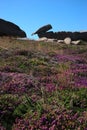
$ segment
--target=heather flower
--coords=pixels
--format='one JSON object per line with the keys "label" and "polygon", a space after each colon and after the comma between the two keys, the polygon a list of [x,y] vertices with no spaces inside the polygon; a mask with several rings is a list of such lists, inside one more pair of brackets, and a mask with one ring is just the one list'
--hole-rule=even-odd
{"label": "heather flower", "polygon": [[2,92],[5,93],[21,93],[19,94],[27,92],[27,90],[28,90],[34,87],[37,87],[38,82],[35,82],[35,80],[38,81],[35,79],[30,75],[18,73],[9,73],[1,72],[0,75],[1,75],[1,79],[0,83],[1,89],[0,87],[1,94]]}
{"label": "heather flower", "polygon": [[48,92],[52,92],[56,90],[56,87],[52,84],[48,83],[50,84],[46,84],[46,91]]}
{"label": "heather flower", "polygon": [[86,87],[87,89],[87,78],[83,77],[79,78],[77,78],[76,82],[75,80],[75,85],[78,87]]}
{"label": "heather flower", "polygon": [[55,130],[56,126],[55,124],[53,125],[48,129],[51,130]]}
{"label": "heather flower", "polygon": [[62,90],[64,89],[64,86],[59,86],[59,89]]}
{"label": "heather flower", "polygon": [[55,58],[60,62],[69,62],[67,61],[75,62],[80,60],[80,58],[76,56],[70,55],[60,54],[62,55],[59,54],[54,57]]}

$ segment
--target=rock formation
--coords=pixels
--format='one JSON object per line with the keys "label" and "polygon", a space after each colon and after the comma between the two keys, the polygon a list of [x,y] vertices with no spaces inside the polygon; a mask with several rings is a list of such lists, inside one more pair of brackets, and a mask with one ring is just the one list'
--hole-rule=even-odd
{"label": "rock formation", "polygon": [[15,24],[11,22],[3,20],[4,19],[0,19],[0,36],[9,36],[22,37],[26,37],[26,33],[22,30],[19,28],[20,27]]}
{"label": "rock formation", "polygon": [[71,38],[72,41],[81,40],[87,41],[87,32],[64,32],[66,31],[56,32],[50,31],[48,32],[49,29],[52,29],[52,26],[49,24],[44,26],[39,29],[34,33],[32,34],[37,34],[39,37],[40,38],[44,37],[53,39],[62,40],[63,40],[67,37]]}

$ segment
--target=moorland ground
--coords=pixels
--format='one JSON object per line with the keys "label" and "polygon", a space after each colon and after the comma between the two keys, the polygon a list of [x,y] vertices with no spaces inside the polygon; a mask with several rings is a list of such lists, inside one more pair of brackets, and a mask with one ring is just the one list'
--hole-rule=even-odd
{"label": "moorland ground", "polygon": [[6,37],[1,37],[0,40],[0,130],[87,130],[87,42],[82,42],[78,45],[71,45],[59,44],[55,42],[53,43],[39,42],[32,40],[18,40],[14,38]]}

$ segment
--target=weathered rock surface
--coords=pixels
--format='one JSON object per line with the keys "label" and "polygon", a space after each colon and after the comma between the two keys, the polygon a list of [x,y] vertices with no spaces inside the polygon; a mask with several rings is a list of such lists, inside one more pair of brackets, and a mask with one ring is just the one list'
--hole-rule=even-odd
{"label": "weathered rock surface", "polygon": [[20,27],[15,24],[11,22],[1,19],[0,20],[0,36],[9,36],[22,37],[26,37],[26,33],[22,30],[19,28]]}
{"label": "weathered rock surface", "polygon": [[37,34],[39,37],[40,38],[44,37],[54,39],[60,40],[64,40],[66,37],[70,37],[72,41],[81,40],[87,41],[87,32],[64,32],[66,31],[56,32],[50,31],[48,32],[49,29],[52,29],[52,27],[49,23],[48,25],[46,25],[42,27],[39,29],[34,33],[32,34]]}

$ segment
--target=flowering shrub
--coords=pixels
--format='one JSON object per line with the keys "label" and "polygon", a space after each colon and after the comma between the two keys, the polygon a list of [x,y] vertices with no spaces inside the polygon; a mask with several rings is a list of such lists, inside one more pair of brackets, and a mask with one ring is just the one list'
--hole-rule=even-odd
{"label": "flowering shrub", "polygon": [[36,115],[33,116],[35,117],[30,117],[27,119],[17,119],[16,122],[13,127],[12,130],[21,129],[25,129],[32,130],[36,129],[37,130],[41,129],[42,130],[59,130],[74,129],[72,130],[76,129],[78,130],[79,129],[83,129],[85,130],[87,127],[87,120],[84,119],[84,117],[79,117],[81,116],[77,113],[74,114],[72,111],[68,111],[64,110],[62,111],[58,110],[54,111],[50,110],[52,111],[47,110],[49,111],[45,111],[45,113],[39,118],[41,119],[35,119]]}
{"label": "flowering shrub", "polygon": [[27,92],[27,90],[35,86],[36,85],[33,77],[25,74],[17,73],[7,73],[3,72],[5,73],[1,72],[0,73],[1,80],[0,84],[1,86],[0,91],[1,89],[0,93],[14,93],[12,94],[16,93],[17,95],[17,93],[21,94]]}

